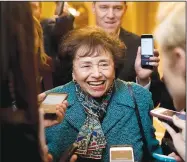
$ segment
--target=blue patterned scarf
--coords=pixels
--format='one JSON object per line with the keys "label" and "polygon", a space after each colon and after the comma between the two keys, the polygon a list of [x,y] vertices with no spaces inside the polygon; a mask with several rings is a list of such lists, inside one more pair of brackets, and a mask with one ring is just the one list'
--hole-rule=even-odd
{"label": "blue patterned scarf", "polygon": [[101,159],[103,150],[105,147],[107,142],[106,141],[103,131],[101,127],[100,119],[101,117],[102,119],[106,112],[106,109],[111,98],[113,90],[113,84],[107,93],[103,98],[101,102],[102,103],[99,103],[90,96],[81,90],[80,86],[76,83],[75,82],[76,92],[78,99],[81,103],[84,108],[85,112],[87,116],[84,123],[79,132],[76,142],[79,146],[79,147],[76,152],[78,154],[82,157],[84,158]]}

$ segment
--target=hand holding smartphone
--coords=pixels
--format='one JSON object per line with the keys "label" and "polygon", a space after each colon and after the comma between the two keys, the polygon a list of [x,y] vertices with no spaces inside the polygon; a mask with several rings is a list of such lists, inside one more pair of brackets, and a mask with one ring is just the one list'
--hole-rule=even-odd
{"label": "hand holding smartphone", "polygon": [[42,103],[41,102],[40,108],[43,109],[44,113],[44,118],[47,119],[56,119],[56,106],[57,104],[61,104],[63,101],[67,99],[68,95],[65,93],[51,93],[49,94],[48,94]]}
{"label": "hand holding smartphone", "polygon": [[142,68],[151,69],[153,69],[153,67],[154,66],[150,65],[150,61],[149,58],[154,56],[154,52],[153,54],[154,49],[154,45],[153,36],[150,34],[145,34],[141,35],[141,64]]}
{"label": "hand holding smartphone", "polygon": [[150,114],[155,117],[156,117],[160,120],[164,121],[168,123],[168,121],[172,123],[173,121],[172,119],[174,114],[175,115],[180,119],[182,120],[186,120],[186,115],[180,112],[175,111],[167,109],[160,107],[161,108],[157,108],[155,109],[150,111]]}
{"label": "hand holding smartphone", "polygon": [[186,115],[180,112],[175,111],[167,109],[160,107],[158,108],[156,108],[150,111],[150,114],[153,116],[158,118],[159,120],[164,122],[168,124],[177,132],[181,131],[180,130],[173,122],[173,116],[175,115],[180,119],[185,121],[186,119]]}
{"label": "hand holding smartphone", "polygon": [[63,154],[61,157],[59,162],[69,162],[71,158],[78,148],[78,144],[77,143],[73,143]]}
{"label": "hand holding smartphone", "polygon": [[110,162],[134,162],[134,155],[132,146],[128,145],[113,145],[115,146],[111,146],[110,149]]}
{"label": "hand holding smartphone", "polygon": [[63,12],[64,6],[64,1],[61,1],[57,2],[55,13],[55,15],[61,16]]}

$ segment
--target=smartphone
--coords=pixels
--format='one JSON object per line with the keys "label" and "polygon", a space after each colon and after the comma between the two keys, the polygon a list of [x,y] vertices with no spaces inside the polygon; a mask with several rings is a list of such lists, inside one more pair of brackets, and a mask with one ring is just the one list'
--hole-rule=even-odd
{"label": "smartphone", "polygon": [[158,108],[157,108],[153,110],[150,111],[150,114],[155,117],[156,117],[161,120],[166,121],[172,122],[172,119],[173,115],[176,115],[179,119],[184,120],[186,120],[186,114],[183,114],[183,113],[171,110],[160,107]]}
{"label": "smartphone", "polygon": [[155,153],[154,153],[151,155],[155,158],[153,159],[156,159],[161,162],[176,162],[175,158],[164,155],[159,154]]}
{"label": "smartphone", "polygon": [[55,15],[61,16],[63,12],[64,6],[64,1],[61,1],[57,2],[55,13]]}
{"label": "smartphone", "polygon": [[63,154],[61,157],[59,162],[69,162],[72,156],[76,151],[78,148],[78,144],[77,143],[73,143]]}
{"label": "smartphone", "polygon": [[110,162],[134,162],[134,158],[133,147],[130,145],[113,145],[115,146],[111,146],[110,149]]}
{"label": "smartphone", "polygon": [[141,64],[142,68],[151,69],[153,69],[153,66],[151,65],[150,64],[149,58],[152,57],[153,57],[154,53],[153,54],[154,46],[153,35],[149,34],[144,34],[142,35],[141,36]]}
{"label": "smartphone", "polygon": [[56,119],[57,115],[56,117],[56,105],[61,103],[65,100],[67,99],[68,95],[69,94],[63,93],[49,93],[41,104],[40,106],[41,110],[42,108],[44,112],[44,118],[47,119]]}

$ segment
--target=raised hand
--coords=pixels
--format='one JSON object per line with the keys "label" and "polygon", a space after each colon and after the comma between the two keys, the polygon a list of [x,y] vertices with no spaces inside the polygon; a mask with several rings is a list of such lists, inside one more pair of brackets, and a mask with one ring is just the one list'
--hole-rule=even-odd
{"label": "raised hand", "polygon": [[[143,86],[147,85],[149,83],[150,77],[153,71],[152,69],[146,69],[141,67],[141,47],[139,47],[137,52],[137,56],[135,62],[135,68],[136,74],[138,81],[139,84]],[[149,65],[151,65],[155,68],[157,68],[159,66],[159,62],[160,60],[158,56],[159,56],[159,53],[157,49],[154,49],[154,56],[149,59],[151,61]]]}
{"label": "raised hand", "polygon": [[45,119],[44,122],[44,126],[47,127],[55,125],[61,123],[64,118],[66,110],[68,106],[68,104],[67,100],[65,100],[60,104],[56,105],[56,112],[57,118],[55,120],[49,119]]}

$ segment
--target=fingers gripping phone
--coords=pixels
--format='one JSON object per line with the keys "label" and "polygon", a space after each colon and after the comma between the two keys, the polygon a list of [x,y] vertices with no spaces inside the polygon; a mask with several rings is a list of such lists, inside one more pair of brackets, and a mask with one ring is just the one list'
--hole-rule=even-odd
{"label": "fingers gripping phone", "polygon": [[41,104],[40,106],[41,110],[42,108],[44,112],[44,118],[47,119],[56,119],[57,115],[56,117],[56,106],[57,104],[61,104],[63,101],[67,99],[68,95],[65,93],[49,93]]}
{"label": "fingers gripping phone", "polygon": [[59,162],[69,162],[72,156],[76,151],[78,148],[79,147],[77,143],[73,143],[63,154],[61,157]]}
{"label": "fingers gripping phone", "polygon": [[58,16],[62,15],[64,7],[64,1],[59,1],[61,2],[57,2],[55,13],[55,15],[59,15]]}
{"label": "fingers gripping phone", "polygon": [[157,108],[155,109],[150,111],[150,114],[155,117],[156,117],[161,120],[164,121],[166,121],[168,124],[168,121],[172,123],[172,119],[173,115],[176,115],[179,119],[184,120],[186,120],[186,115],[180,112],[175,111],[167,109],[160,107],[161,108]]}
{"label": "fingers gripping phone", "polygon": [[133,149],[131,145],[113,145],[115,146],[111,146],[110,149],[110,162],[134,162],[134,156]]}
{"label": "fingers gripping phone", "polygon": [[149,58],[154,56],[153,49],[154,51],[154,45],[153,36],[150,34],[145,34],[141,35],[141,64],[142,68],[151,69],[153,69],[153,66],[151,65],[150,64]]}

